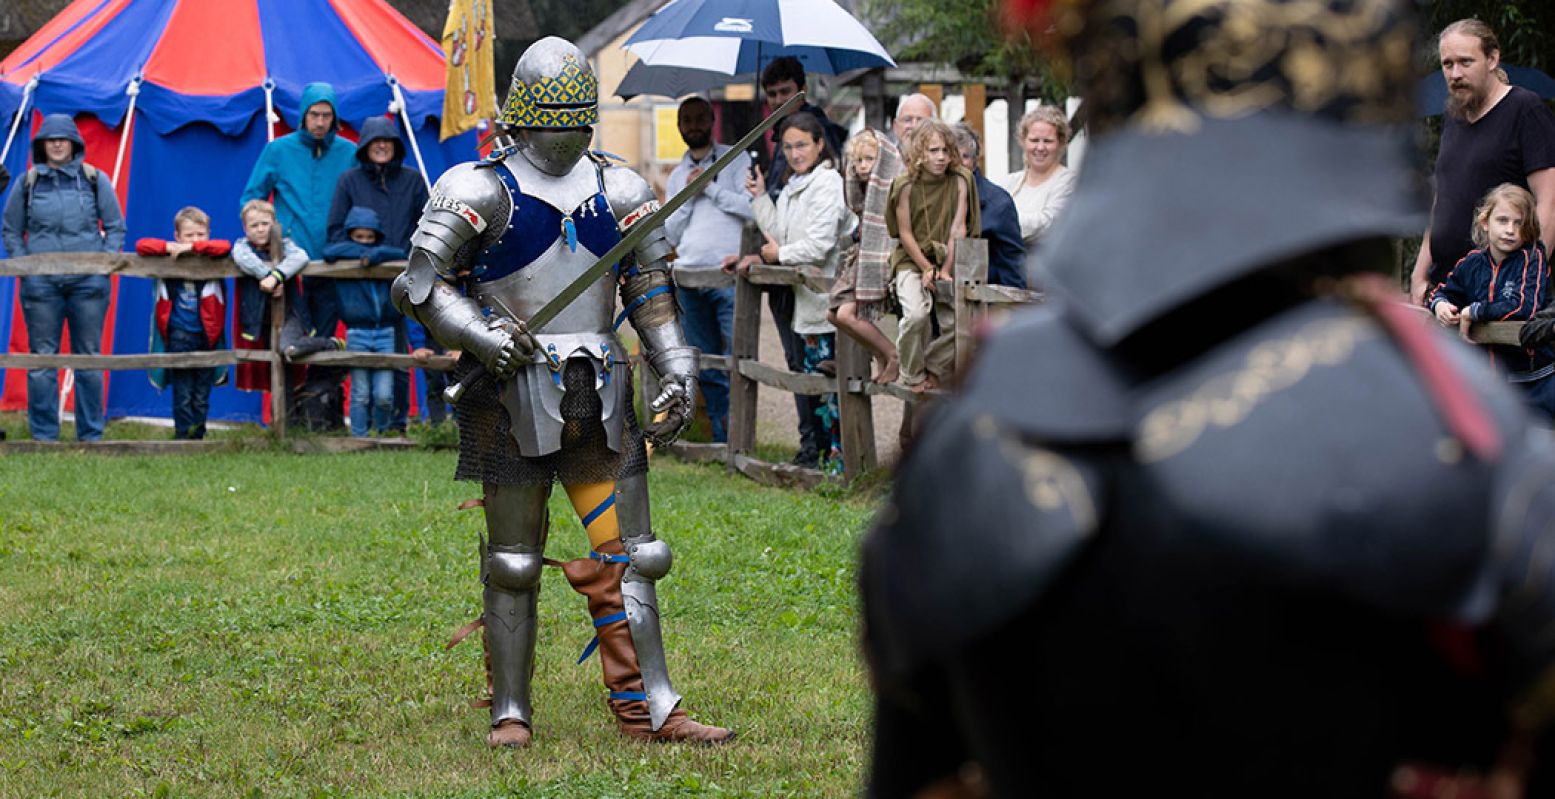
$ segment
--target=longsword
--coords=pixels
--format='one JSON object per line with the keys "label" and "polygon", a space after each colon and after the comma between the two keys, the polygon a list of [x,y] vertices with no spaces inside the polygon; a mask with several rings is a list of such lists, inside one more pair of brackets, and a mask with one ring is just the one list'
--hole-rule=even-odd
{"label": "longsword", "polygon": [[[769,115],[685,187],[645,218],[634,223],[617,243],[577,278],[561,290],[527,320],[513,319],[516,338],[522,347],[531,353],[540,346],[533,335],[587,290],[674,212],[701,193],[721,171],[740,157],[744,152],[781,119],[804,102],[806,92],[800,91]],[[490,376],[484,365],[479,365],[460,382],[446,389],[442,397],[451,404],[457,404],[468,388]]]}

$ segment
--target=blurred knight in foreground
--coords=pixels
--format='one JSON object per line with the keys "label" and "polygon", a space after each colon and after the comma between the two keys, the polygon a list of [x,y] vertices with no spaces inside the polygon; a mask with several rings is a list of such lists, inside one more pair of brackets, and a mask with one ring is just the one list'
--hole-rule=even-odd
{"label": "blurred knight in foreground", "polygon": [[[640,338],[646,360],[666,388],[651,406],[667,415],[649,431],[660,442],[673,440],[691,417],[698,360],[681,333],[666,255],[671,251],[662,230],[652,231],[618,267],[593,283],[541,330],[531,333],[523,325],[659,207],[644,178],[588,150],[598,115],[597,80],[581,51],[568,41],[548,36],[532,45],[517,62],[500,122],[505,131],[488,161],[453,167],[438,180],[415,233],[407,271],[395,282],[395,304],[447,347],[464,353],[454,375],[466,389],[456,408],[460,439],[457,478],[482,482],[488,541],[482,540],[480,574],[484,589],[483,629],[492,695],[490,746],[527,746],[533,730],[530,688],[536,640],[536,606],[549,522],[546,506],[553,482],[561,481],[590,538],[589,556],[559,564],[575,590],[584,595],[598,635],[583,656],[598,648],[611,708],[624,735],[643,740],[718,743],[734,737],[730,730],[698,724],[686,716],[668,676],[655,583],[670,570],[671,552],[650,527],[645,440],[635,418],[628,357],[613,329],[629,317]],[[626,308],[616,317],[616,294]]]}
{"label": "blurred knight in foreground", "polygon": [[929,421],[862,551],[865,644],[878,694],[870,795],[1145,796],[1176,789],[1211,797],[1539,794],[1544,730],[1555,695],[1555,454],[1514,393],[1470,350],[1403,303],[1390,241],[1421,229],[1424,193],[1410,171],[1415,32],[1404,4],[1381,0],[1028,0],[1029,25],[1068,47],[1094,139],[1072,201],[1044,248],[1041,280],[1051,300],[986,340],[964,393]]}

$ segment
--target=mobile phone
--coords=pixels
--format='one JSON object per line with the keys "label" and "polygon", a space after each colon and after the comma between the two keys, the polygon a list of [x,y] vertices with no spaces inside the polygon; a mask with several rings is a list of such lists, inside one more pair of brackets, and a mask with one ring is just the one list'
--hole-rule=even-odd
{"label": "mobile phone", "polygon": [[748,168],[748,174],[753,180],[755,177],[760,155],[760,151],[756,148],[752,148],[746,152],[750,162]]}

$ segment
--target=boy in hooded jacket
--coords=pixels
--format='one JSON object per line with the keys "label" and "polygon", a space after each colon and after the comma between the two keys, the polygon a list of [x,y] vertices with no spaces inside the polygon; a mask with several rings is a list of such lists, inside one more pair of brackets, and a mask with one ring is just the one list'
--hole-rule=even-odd
{"label": "boy in hooded jacket", "polygon": [[[396,353],[397,331],[402,327],[403,315],[392,305],[389,279],[339,279],[337,289],[342,319],[346,326],[346,350],[355,352]],[[388,432],[392,423],[394,369],[352,368],[350,429],[353,436],[362,437],[368,435],[370,411],[373,427],[381,434]],[[325,248],[325,261],[356,260],[364,267],[406,258],[405,250],[386,245],[378,216],[370,207],[358,206],[350,210],[343,223],[349,240],[332,243]]]}
{"label": "boy in hooded jacket", "polygon": [[[345,223],[348,213],[354,208],[364,206],[376,212],[382,229],[385,244],[408,251],[410,238],[429,196],[426,180],[418,170],[404,165],[406,147],[394,118],[374,115],[360,125],[354,165],[343,173],[335,185],[327,226],[328,240],[331,244],[348,241]],[[395,352],[405,352],[413,348],[430,354],[435,345],[418,325],[401,317],[396,326]],[[406,425],[410,379],[407,370],[392,370],[394,385],[393,428],[402,431]],[[428,394],[434,392],[428,380]],[[427,376],[443,374],[429,372]]]}

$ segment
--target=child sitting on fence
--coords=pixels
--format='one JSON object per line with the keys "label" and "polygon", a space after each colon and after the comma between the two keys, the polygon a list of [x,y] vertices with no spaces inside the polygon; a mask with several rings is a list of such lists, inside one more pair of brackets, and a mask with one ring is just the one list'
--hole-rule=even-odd
{"label": "child sitting on fence", "polygon": [[[346,326],[346,349],[353,352],[396,353],[396,333],[403,317],[390,301],[390,279],[343,279],[336,282],[341,318]],[[351,369],[350,423],[352,436],[363,437],[369,433],[369,418],[380,435],[389,432],[393,419],[393,369],[358,368]],[[348,240],[330,243],[324,250],[325,261],[356,260],[364,267],[407,257],[403,250],[383,244],[384,234],[377,214],[371,207],[359,205],[349,209],[344,224]]]}
{"label": "child sitting on fence", "polygon": [[[199,352],[226,348],[224,343],[226,307],[222,279],[198,280],[166,278],[155,280],[150,352],[176,353]],[[197,440],[205,438],[211,386],[227,381],[227,368],[217,367],[154,369],[147,371],[152,383],[159,389],[171,385],[174,438],[180,440]],[[136,253],[143,256],[178,256],[190,254],[223,259],[231,250],[231,242],[209,239],[210,225],[208,214],[193,206],[181,209],[174,216],[175,234],[173,241],[144,237],[136,243]]]}
{"label": "child sitting on fence", "polygon": [[897,345],[902,382],[919,394],[947,382],[953,367],[953,313],[942,307],[937,308],[934,296],[935,280],[951,280],[957,240],[965,238],[968,230],[980,230],[979,209],[973,176],[960,163],[960,154],[948,125],[933,119],[920,123],[911,134],[903,152],[908,172],[892,182],[887,208],[888,230],[899,242],[890,259],[901,316]]}
{"label": "child sitting on fence", "polygon": [[[845,146],[844,195],[848,209],[862,221],[852,229],[851,241],[829,299],[829,320],[840,330],[868,349],[878,367],[873,383],[895,383],[900,378],[900,365],[896,346],[871,320],[860,315],[856,295],[856,280],[866,213],[865,203],[877,162],[882,153],[881,139],[874,129],[866,128],[850,138]],[[889,157],[894,161],[894,153]]]}
{"label": "child sitting on fence", "polygon": [[[1534,196],[1525,189],[1508,183],[1493,188],[1477,207],[1470,233],[1477,248],[1459,261],[1429,299],[1429,307],[1441,325],[1466,327],[1470,322],[1527,321],[1545,302],[1551,273],[1542,243]],[[1528,394],[1530,401],[1547,415],[1555,414],[1555,362],[1547,346],[1489,345],[1485,348],[1493,364]]]}

